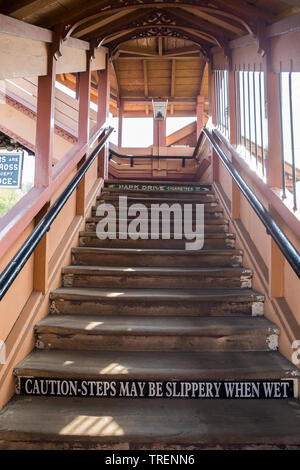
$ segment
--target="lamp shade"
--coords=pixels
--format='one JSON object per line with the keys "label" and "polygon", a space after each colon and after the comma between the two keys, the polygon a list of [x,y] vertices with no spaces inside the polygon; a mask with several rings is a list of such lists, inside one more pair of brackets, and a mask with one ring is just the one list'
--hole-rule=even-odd
{"label": "lamp shade", "polygon": [[168,100],[160,101],[154,101],[153,99],[152,103],[153,105],[154,119],[157,120],[165,120],[167,111]]}

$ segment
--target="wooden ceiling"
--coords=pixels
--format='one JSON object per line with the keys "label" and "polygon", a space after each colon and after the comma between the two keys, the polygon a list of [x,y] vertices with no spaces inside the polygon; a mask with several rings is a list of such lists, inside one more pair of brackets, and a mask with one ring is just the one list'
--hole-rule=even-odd
{"label": "wooden ceiling", "polygon": [[[152,113],[151,98],[167,98],[169,102],[168,113],[175,116],[195,114],[198,94],[208,97],[207,73],[205,65],[209,58],[210,49],[216,45],[226,49],[228,41],[250,33],[255,35],[259,19],[269,24],[300,11],[299,0],[114,0],[10,0],[0,0],[0,12],[13,17],[42,27],[53,28],[57,25],[63,23],[65,35],[93,41],[108,48],[110,56],[111,94],[111,110],[115,115],[120,103],[124,103],[125,116],[146,116]],[[60,77],[68,86],[70,77]],[[92,82],[97,83],[96,74]]]}

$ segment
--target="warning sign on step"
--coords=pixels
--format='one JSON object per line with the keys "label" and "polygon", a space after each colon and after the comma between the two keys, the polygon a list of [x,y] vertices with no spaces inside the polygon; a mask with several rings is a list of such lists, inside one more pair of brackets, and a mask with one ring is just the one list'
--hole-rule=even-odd
{"label": "warning sign on step", "polygon": [[69,378],[65,379],[61,378],[39,378],[20,377],[18,387],[19,393],[27,395],[76,397],[127,398],[169,398],[210,399],[282,399],[294,397],[294,380],[277,380],[221,381],[133,381],[77,379]]}

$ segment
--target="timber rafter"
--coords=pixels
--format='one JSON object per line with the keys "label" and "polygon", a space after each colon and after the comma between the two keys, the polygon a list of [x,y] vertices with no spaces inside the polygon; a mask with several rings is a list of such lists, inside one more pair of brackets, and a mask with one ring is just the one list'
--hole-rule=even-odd
{"label": "timber rafter", "polygon": [[191,33],[212,44],[224,47],[231,35],[228,35],[217,33],[213,27],[206,27],[205,22],[200,20],[194,20],[191,14],[185,13],[185,18],[181,17],[179,8],[174,15],[172,12],[162,9],[163,10],[156,9],[158,10],[145,10],[144,15],[143,11],[129,15],[119,21],[113,26],[106,26],[106,28],[97,30],[85,37],[85,39],[91,39],[93,33],[97,36],[100,44],[107,44],[110,40],[114,38],[114,34],[121,35],[122,32],[126,33],[130,30],[138,29],[141,30],[150,27],[162,28],[167,27],[173,29],[182,30],[186,33]]}
{"label": "timber rafter", "polygon": [[[80,33],[80,27],[84,33],[83,25],[89,22],[90,28],[89,37],[95,36],[100,32],[96,22],[103,16],[107,17],[108,13],[112,14],[118,12],[126,10],[130,14],[131,10],[138,8],[138,10],[151,8],[156,9],[166,8],[170,9],[174,8],[177,10],[186,7],[197,7],[197,9],[223,19],[227,23],[229,27],[238,25],[242,28],[242,32],[247,32],[254,35],[256,33],[254,24],[259,12],[260,17],[267,21],[272,21],[272,15],[266,14],[259,9],[253,8],[245,8],[237,7],[238,15],[235,8],[229,7],[225,1],[217,0],[215,3],[220,5],[217,7],[212,7],[208,1],[200,0],[186,0],[179,2],[175,0],[166,2],[153,2],[153,0],[128,0],[125,5],[121,0],[116,0],[112,2],[102,2],[99,6],[84,10],[78,15],[66,20],[64,26],[66,38],[75,33]],[[92,22],[95,21],[95,25],[96,31],[92,30]],[[217,25],[213,25],[215,28],[215,34],[219,29]]]}
{"label": "timber rafter", "polygon": [[114,57],[120,44],[127,41],[134,39],[140,39],[154,37],[171,37],[179,39],[184,39],[192,42],[198,45],[203,58],[207,60],[209,56],[209,48],[205,42],[198,37],[181,29],[177,26],[159,27],[154,27],[146,26],[139,29],[135,29],[120,37],[106,44],[110,51],[111,56]]}

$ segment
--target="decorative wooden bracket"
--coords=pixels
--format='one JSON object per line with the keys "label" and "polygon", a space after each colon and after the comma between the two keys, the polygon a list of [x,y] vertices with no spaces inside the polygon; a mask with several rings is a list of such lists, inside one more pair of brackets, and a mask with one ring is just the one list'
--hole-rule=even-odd
{"label": "decorative wooden bracket", "polygon": [[88,60],[96,59],[95,58],[95,53],[100,41],[98,39],[92,38],[90,42],[90,48],[87,54]]}
{"label": "decorative wooden bracket", "polygon": [[52,47],[53,53],[54,58],[57,60],[62,56],[62,50],[63,44],[65,40],[65,35],[66,27],[61,23],[57,25],[56,25],[54,30]]}
{"label": "decorative wooden bracket", "polygon": [[266,34],[266,25],[264,21],[260,20],[258,20],[257,25],[257,33],[258,49],[257,51],[263,58],[267,52],[268,44]]}
{"label": "decorative wooden bracket", "polygon": [[230,71],[232,70],[232,51],[229,46],[229,42],[226,40],[225,40],[221,42],[223,43],[222,44],[224,55],[228,62],[228,66]]}

